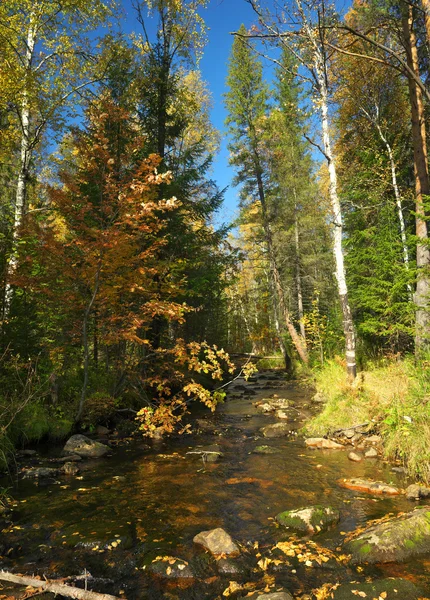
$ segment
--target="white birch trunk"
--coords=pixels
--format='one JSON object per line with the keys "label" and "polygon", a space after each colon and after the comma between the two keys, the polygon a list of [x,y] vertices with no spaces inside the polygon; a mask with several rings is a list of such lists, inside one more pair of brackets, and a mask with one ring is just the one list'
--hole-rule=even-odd
{"label": "white birch trunk", "polygon": [[[4,315],[6,319],[9,313],[13,294],[13,289],[10,283],[10,277],[16,269],[17,263],[17,244],[19,240],[20,230],[27,206],[27,186],[29,174],[29,168],[32,150],[30,142],[31,128],[31,113],[29,95],[29,91],[27,85],[29,81],[25,81],[22,95],[20,111],[21,138],[20,145],[20,161],[15,198],[14,217],[12,237],[12,246],[6,272],[5,300],[4,305]],[[34,54],[36,42],[35,29],[33,23],[33,19],[31,14],[30,19],[30,23],[26,39],[26,50],[24,62],[24,66],[26,73],[25,78],[28,80],[28,75],[30,71]]]}

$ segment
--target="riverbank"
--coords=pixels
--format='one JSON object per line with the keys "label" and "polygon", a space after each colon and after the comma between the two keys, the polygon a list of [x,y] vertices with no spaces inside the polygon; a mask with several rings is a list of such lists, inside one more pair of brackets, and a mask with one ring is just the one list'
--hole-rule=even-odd
{"label": "riverbank", "polygon": [[322,408],[318,413],[306,426],[306,431],[313,435],[325,435],[341,429],[346,430],[362,424],[369,424],[382,438],[385,459],[396,461],[405,469],[409,475],[426,484],[430,483],[430,367],[424,362],[416,365],[411,358],[400,361],[394,361],[360,372],[353,385],[349,385],[346,379],[344,366],[341,361],[331,361],[315,372],[316,398]]}
{"label": "riverbank", "polygon": [[[272,371],[252,376],[251,381],[237,380],[229,388],[227,400],[214,414],[199,406],[193,417],[193,435],[147,442],[130,439],[116,446],[110,433],[103,438],[110,451],[100,458],[76,461],[80,472],[30,479],[19,476],[10,492],[14,499],[11,523],[2,531],[0,567],[6,570],[56,579],[66,577],[71,585],[84,586],[86,581],[90,589],[136,600],[218,600],[242,598],[284,591],[284,598],[320,600],[337,591],[337,598],[355,598],[350,590],[387,592],[386,600],[397,597],[389,588],[406,590],[401,600],[418,599],[415,589],[430,590],[430,582],[425,555],[413,556],[405,563],[361,564],[351,563],[344,541],[348,534],[367,529],[369,522],[393,514],[410,512],[415,505],[402,494],[389,495],[372,490],[366,491],[345,488],[344,479],[382,481],[401,490],[411,483],[403,473],[396,472],[379,456],[356,463],[348,459],[349,446],[325,450],[307,446],[300,432],[321,405],[311,401],[313,391],[299,382],[287,382],[282,372]],[[313,533],[285,528],[285,512],[322,505],[337,517],[325,528],[316,522]],[[213,553],[194,541],[202,532],[222,529],[235,543],[233,555]],[[62,456],[62,446],[38,449],[38,454],[22,459],[21,468],[50,466]],[[7,595],[17,595],[16,590],[7,589]],[[394,584],[386,578],[396,576]]]}

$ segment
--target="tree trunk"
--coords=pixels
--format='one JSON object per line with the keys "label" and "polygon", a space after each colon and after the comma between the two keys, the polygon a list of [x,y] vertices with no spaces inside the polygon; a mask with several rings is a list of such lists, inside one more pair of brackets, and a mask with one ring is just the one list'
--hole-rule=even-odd
{"label": "tree trunk", "polygon": [[293,343],[301,360],[305,365],[309,364],[309,358],[305,347],[300,336],[291,320],[290,314],[286,304],[280,275],[276,260],[273,242],[273,238],[267,211],[263,181],[259,157],[255,146],[254,151],[255,172],[258,188],[259,198],[262,210],[262,223],[266,241],[270,267],[279,308],[284,320],[287,329],[291,337]]}
{"label": "tree trunk", "polygon": [[35,577],[31,577],[13,574],[5,571],[0,571],[0,580],[11,582],[20,585],[28,586],[58,595],[76,599],[77,600],[120,600],[116,597],[111,595],[94,592],[88,590],[70,586],[60,582],[36,579]]}
{"label": "tree trunk", "polygon": [[[381,130],[379,123],[375,123],[381,139],[385,145],[389,157],[392,182],[396,203],[399,221],[404,262],[406,270],[409,271],[409,255],[407,243],[406,231],[402,207],[402,201],[398,185],[397,178],[396,167],[391,146]],[[413,292],[410,284],[408,281],[407,286],[408,294],[411,301],[413,301]]]}
{"label": "tree trunk", "polygon": [[356,378],[357,370],[356,366],[355,337],[353,322],[348,297],[342,242],[343,225],[340,201],[338,196],[337,177],[336,168],[332,151],[329,125],[328,104],[328,93],[326,81],[325,63],[323,55],[315,47],[314,52],[315,70],[317,77],[320,97],[324,151],[327,162],[329,174],[329,193],[332,213],[333,231],[333,250],[336,268],[335,273],[343,318],[343,326],[345,339],[346,359],[348,377],[352,381]]}
{"label": "tree trunk", "polygon": [[275,327],[277,334],[279,347],[284,360],[285,370],[290,373],[293,369],[292,361],[284,341],[282,327],[281,329],[278,313],[278,308],[276,300],[277,295],[274,290],[273,279],[266,273],[267,280],[272,293],[272,297],[273,315]]}
{"label": "tree trunk", "polygon": [[36,40],[33,22],[33,16],[30,14],[30,24],[26,38],[26,51],[24,61],[24,67],[26,72],[19,116],[21,129],[20,154],[20,161],[15,198],[14,219],[12,234],[12,247],[6,270],[5,300],[4,307],[4,317],[7,318],[12,300],[13,293],[13,289],[10,283],[10,278],[17,266],[17,246],[19,239],[23,218],[25,216],[27,203],[27,186],[29,178],[29,172],[32,150],[30,142],[31,128],[31,112],[28,94],[27,79],[29,78]]}
{"label": "tree trunk", "polygon": [[[294,209],[294,219],[295,239],[296,261],[296,285],[298,308],[299,323],[301,335],[303,339],[304,344],[306,344],[306,335],[304,323],[303,318],[304,317],[302,289],[301,280],[300,257],[300,246],[299,233],[298,214],[297,203]],[[294,188],[294,196],[296,196],[296,192]]]}
{"label": "tree trunk", "polygon": [[425,26],[426,30],[427,44],[429,48],[430,46],[430,0],[422,0],[422,7],[424,12]]}
{"label": "tree trunk", "polygon": [[82,337],[84,354],[83,361],[84,378],[81,393],[78,409],[74,422],[78,423],[82,416],[85,405],[89,376],[89,357],[90,353],[89,350],[88,329],[92,308],[96,299],[98,292],[100,280],[101,265],[99,263],[95,276],[93,293],[87,306],[84,313],[82,332]]}
{"label": "tree trunk", "polygon": [[[422,93],[420,88],[412,78],[408,78],[409,95],[411,108],[416,200],[415,210],[416,234],[418,239],[416,255],[417,265],[417,275],[416,290],[414,298],[416,307],[415,351],[417,355],[429,345],[430,316],[428,310],[428,306],[430,290],[430,283],[428,270],[430,263],[430,251],[428,247],[428,232],[425,218],[424,197],[430,195],[426,139],[425,114]],[[407,65],[419,77],[419,68],[416,35],[413,27],[414,23],[414,10],[411,4],[404,7],[402,21],[404,41],[407,57]]]}

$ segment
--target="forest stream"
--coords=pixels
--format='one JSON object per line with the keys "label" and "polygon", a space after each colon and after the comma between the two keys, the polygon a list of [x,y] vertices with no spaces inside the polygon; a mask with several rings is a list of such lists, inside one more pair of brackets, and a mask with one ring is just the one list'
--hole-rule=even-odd
{"label": "forest stream", "polygon": [[[411,482],[378,457],[351,463],[347,449],[323,450],[307,448],[299,431],[308,417],[319,409],[318,403],[312,401],[312,390],[297,382],[288,382],[280,371],[261,372],[248,382],[238,378],[229,388],[227,399],[213,414],[202,408],[193,414],[194,434],[147,443],[144,439],[112,445],[111,455],[95,460],[80,461],[78,474],[37,482],[19,477],[17,482],[5,477],[1,483],[13,499],[12,526],[4,529],[0,540],[1,568],[19,573],[44,575],[49,578],[69,577],[74,585],[82,585],[86,577],[89,589],[134,599],[205,600],[242,597],[254,591],[262,593],[282,589],[299,598],[314,598],[312,591],[324,584],[400,577],[413,581],[425,594],[430,591],[429,560],[423,559],[373,566],[352,566],[344,557],[342,543],[348,532],[386,514],[412,510],[413,504],[402,495],[390,497],[374,496],[345,489],[338,484],[339,479],[358,477],[391,483],[403,489]],[[340,510],[340,521],[332,530],[312,536],[292,537],[292,533],[276,524],[274,518],[279,512],[317,504]],[[228,532],[240,547],[239,557],[216,560],[192,542],[197,533],[219,527]],[[264,438],[260,428],[277,421],[276,416],[258,412],[255,401],[275,395],[290,400],[287,422],[291,432],[282,437]],[[62,447],[37,448],[38,455],[24,458],[17,470],[27,465],[52,465],[51,460],[62,455]],[[16,594],[18,588],[2,583],[0,594]],[[281,541],[291,543],[290,552],[286,554],[274,547]],[[208,450],[202,454],[188,453],[201,447]]]}

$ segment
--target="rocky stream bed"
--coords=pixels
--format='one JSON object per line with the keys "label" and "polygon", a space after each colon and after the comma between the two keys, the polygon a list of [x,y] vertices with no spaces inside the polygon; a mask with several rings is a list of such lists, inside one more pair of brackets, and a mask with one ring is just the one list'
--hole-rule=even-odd
{"label": "rocky stream bed", "polygon": [[[400,467],[381,460],[380,439],[370,428],[347,431],[332,439],[306,439],[298,432],[307,418],[319,408],[310,390],[296,382],[287,382],[279,371],[260,373],[247,382],[239,378],[230,386],[227,401],[213,414],[200,408],[193,414],[194,434],[178,438],[161,440],[127,440],[117,444],[117,437],[101,429],[95,440],[104,447],[76,438],[66,447],[30,449],[20,455],[16,482],[6,477],[1,483],[14,499],[11,512],[1,518],[0,570],[55,579],[65,578],[65,583],[130,599],[219,600],[230,597],[264,600],[308,600],[369,598],[410,600],[430,597],[430,497],[430,491],[410,484]],[[0,582],[0,598],[30,596],[11,584]]]}

